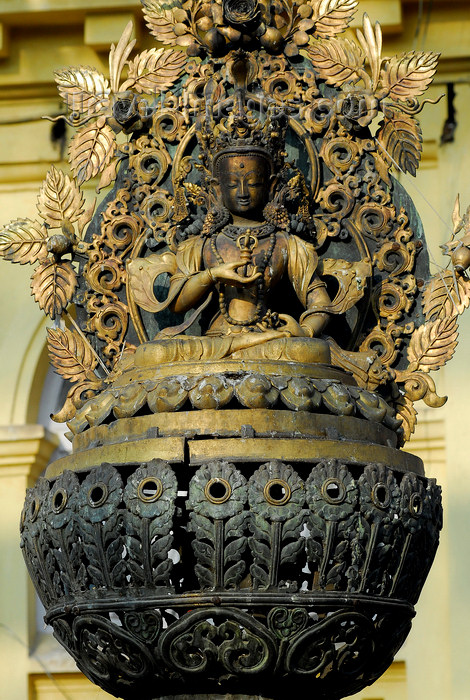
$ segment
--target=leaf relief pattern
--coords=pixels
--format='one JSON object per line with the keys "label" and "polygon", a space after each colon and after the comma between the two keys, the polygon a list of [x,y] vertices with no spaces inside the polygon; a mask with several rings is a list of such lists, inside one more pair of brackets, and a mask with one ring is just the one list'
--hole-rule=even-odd
{"label": "leaf relief pattern", "polygon": [[189,529],[195,536],[192,545],[196,558],[195,572],[202,588],[227,588],[238,587],[245,573],[246,566],[243,555],[246,549],[247,539],[245,534],[247,514],[244,510],[247,494],[246,480],[232,464],[225,462],[211,462],[199,469],[190,482],[187,506],[190,511]]}
{"label": "leaf relief pattern", "polygon": [[67,329],[64,331],[60,330],[48,329],[48,350],[51,363],[55,368],[58,374],[72,381],[78,381],[83,380],[94,381],[98,380],[93,370],[94,370],[97,364],[97,359],[93,354],[90,346],[86,344],[82,338],[76,333]]}
{"label": "leaf relief pattern", "polygon": [[69,152],[70,164],[78,185],[80,185],[94,177],[104,170],[109,163],[116,149],[115,132],[100,118],[96,123],[84,127],[78,131],[71,142]]}
{"label": "leaf relief pattern", "polygon": [[72,299],[77,283],[76,275],[70,263],[66,262],[56,263],[50,260],[47,260],[40,264],[32,277],[31,284],[32,292],[36,301],[44,312],[53,319],[61,316],[62,312],[67,306]]}
{"label": "leaf relief pattern", "polygon": [[76,184],[69,176],[52,166],[48,173],[38,196],[38,209],[39,213],[46,223],[52,228],[61,226],[65,220],[72,222],[77,221],[83,212],[84,202],[83,196]]}
{"label": "leaf relief pattern", "polygon": [[305,498],[305,490],[303,482],[291,466],[278,462],[270,462],[260,467],[250,479],[248,492],[251,512],[250,525],[252,536],[249,541],[253,562],[250,568],[254,586],[263,589],[267,589],[278,586],[283,587],[296,587],[304,561],[305,540],[301,535],[305,518],[305,514],[302,508]]}
{"label": "leaf relief pattern", "polygon": [[169,585],[169,579],[174,561],[168,556],[173,542],[172,530],[177,486],[175,474],[169,465],[161,460],[155,460],[145,465],[140,466],[131,476],[124,491],[124,500],[127,506],[125,519],[126,539],[126,548],[129,556],[127,565],[131,573],[131,581],[136,585],[152,586],[157,585]]}
{"label": "leaf relief pattern", "polygon": [[40,223],[27,219],[18,219],[11,222],[0,230],[0,256],[9,261],[14,263],[25,264],[33,264],[47,256],[47,234],[45,229]]}

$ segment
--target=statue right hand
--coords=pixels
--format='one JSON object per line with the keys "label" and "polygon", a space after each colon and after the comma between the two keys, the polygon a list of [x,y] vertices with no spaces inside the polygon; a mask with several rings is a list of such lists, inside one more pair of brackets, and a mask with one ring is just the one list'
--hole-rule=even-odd
{"label": "statue right hand", "polygon": [[210,274],[215,283],[220,282],[228,286],[241,287],[247,287],[252,285],[262,276],[262,272],[259,272],[255,266],[252,273],[250,276],[242,276],[237,271],[240,267],[245,267],[245,263],[238,261],[237,262],[227,263],[210,268]]}

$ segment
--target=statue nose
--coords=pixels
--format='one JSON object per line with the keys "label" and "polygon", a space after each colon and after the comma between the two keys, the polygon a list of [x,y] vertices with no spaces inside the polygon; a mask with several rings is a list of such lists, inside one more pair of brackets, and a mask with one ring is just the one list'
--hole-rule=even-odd
{"label": "statue nose", "polygon": [[246,184],[243,180],[239,182],[238,192],[238,196],[244,198],[248,197],[248,189]]}

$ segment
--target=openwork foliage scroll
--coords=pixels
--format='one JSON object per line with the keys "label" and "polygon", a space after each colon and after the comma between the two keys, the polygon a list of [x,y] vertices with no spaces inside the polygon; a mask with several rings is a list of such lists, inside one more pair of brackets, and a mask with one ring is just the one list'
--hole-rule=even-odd
{"label": "openwork foliage scroll", "polygon": [[[21,520],[21,544],[55,635],[91,680],[118,697],[131,698],[137,688],[144,699],[154,697],[156,684],[161,695],[182,692],[191,684],[192,692],[259,692],[282,698],[292,683],[313,690],[321,698],[355,692],[378,678],[408,633],[415,603],[434,556],[440,525],[440,488],[412,474],[400,475],[383,465],[371,463],[360,469],[346,461],[328,460],[299,468],[276,460],[256,466],[248,481],[242,473],[246,466],[215,460],[199,468],[188,481],[183,469],[175,469],[161,459],[129,466],[125,477],[111,464],[96,465],[85,477],[66,471],[53,483],[41,478],[28,493]],[[189,489],[185,503],[177,495],[180,488]]]}

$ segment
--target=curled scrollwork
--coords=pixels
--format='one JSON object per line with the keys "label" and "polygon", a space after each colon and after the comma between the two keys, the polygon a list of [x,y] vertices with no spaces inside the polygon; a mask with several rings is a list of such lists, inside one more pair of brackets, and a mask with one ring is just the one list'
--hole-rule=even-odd
{"label": "curled scrollwork", "polygon": [[119,679],[116,686],[125,691],[131,683],[135,687],[139,680],[143,680],[147,676],[154,666],[153,660],[145,646],[128,633],[97,615],[88,615],[77,619],[73,627],[73,632],[78,641],[78,645],[80,649],[80,657],[78,664],[82,671],[96,683],[106,690],[115,687],[115,669],[120,668]]}
{"label": "curled scrollwork", "polygon": [[[52,318],[67,317],[67,304],[76,303],[79,329],[66,329],[75,338],[70,347],[88,344],[99,359],[86,388],[98,392],[105,374],[120,371],[121,356],[160,331],[181,326],[168,315],[151,318],[153,286],[135,300],[132,288],[137,275],[128,273],[128,263],[155,254],[176,253],[181,242],[201,235],[218,197],[214,179],[205,166],[201,136],[202,114],[224,121],[233,110],[235,92],[244,89],[255,121],[265,113],[265,99],[278,110],[289,111],[286,147],[290,165],[279,169],[279,191],[273,195],[277,206],[280,193],[288,206],[284,227],[314,245],[328,290],[332,295],[331,316],[345,316],[345,323],[332,323],[331,336],[336,345],[333,363],[351,370],[362,389],[372,388],[370,373],[359,369],[366,351],[375,367],[375,386],[381,385],[403,424],[399,439],[406,441],[413,430],[413,397],[403,376],[424,370],[414,366],[414,356],[424,357],[425,372],[443,365],[452,353],[441,350],[439,363],[431,362],[436,347],[454,347],[456,326],[437,313],[420,332],[421,310],[435,306],[430,297],[442,299],[442,290],[433,295],[424,283],[429,276],[419,226],[411,226],[413,207],[389,173],[393,165],[414,174],[421,156],[421,131],[416,117],[421,108],[420,98],[429,85],[437,68],[437,55],[431,52],[383,58],[381,29],[365,15],[357,42],[341,37],[357,6],[356,0],[296,4],[289,0],[269,6],[256,2],[190,3],[185,7],[166,8],[151,0],[144,2],[144,17],[151,32],[165,46],[136,53],[130,23],[110,53],[110,79],[94,68],[73,68],[56,72],[58,90],[70,114],[65,119],[79,128],[69,152],[73,178],[52,166],[38,197],[38,221],[17,219],[0,233],[0,255],[11,262],[38,264],[32,283],[35,299]],[[236,398],[246,407],[271,407],[279,400],[277,388],[252,375],[234,389]],[[80,186],[99,175],[98,189],[109,189],[103,204],[87,208]],[[56,418],[70,420],[85,401],[86,392],[75,386]],[[220,388],[211,392],[207,386],[204,400],[195,388],[189,397],[194,407],[213,402],[231,402]],[[454,241],[449,249],[460,269],[465,256]],[[350,281],[341,287],[340,269],[349,266]],[[269,310],[262,321],[277,324],[280,319]],[[289,184],[302,176],[303,185],[295,194]],[[374,120],[382,111],[383,120],[374,134]],[[151,406],[164,405],[155,396]],[[452,319],[456,314],[443,302]],[[78,375],[66,376],[79,383]]]}
{"label": "curled scrollwork", "polygon": [[248,674],[265,673],[273,666],[276,656],[276,647],[272,636],[265,627],[251,617],[240,611],[225,611],[215,608],[199,611],[193,611],[175,624],[162,635],[159,645],[163,658],[179,671],[184,673],[213,675],[214,671],[220,673],[218,667],[229,673],[236,674],[241,677]]}
{"label": "curled scrollwork", "polygon": [[[359,673],[366,664],[368,658],[374,650],[374,632],[373,627],[368,619],[360,613],[340,613],[330,617],[306,631],[292,643],[288,651],[285,663],[287,668],[295,674],[320,678],[325,678],[326,683],[332,682],[329,676],[330,664],[334,664],[331,670],[332,675]],[[336,654],[334,650],[337,644],[341,650],[340,654]]]}
{"label": "curled scrollwork", "polygon": [[[54,465],[27,495],[21,521],[21,547],[54,632],[88,677],[116,697],[149,697],[194,694],[261,693],[287,698],[293,678],[305,683],[318,698],[351,695],[373,681],[405,638],[417,599],[436,550],[442,521],[439,487],[424,478],[421,462],[394,449],[411,436],[416,420],[415,400],[441,406],[430,374],[451,359],[457,345],[458,317],[470,304],[470,286],[464,272],[470,265],[470,216],[454,210],[454,231],[465,234],[444,246],[455,268],[431,277],[423,234],[412,201],[391,174],[393,166],[414,175],[421,159],[420,99],[436,74],[437,55],[429,51],[383,57],[381,29],[365,15],[356,40],[342,36],[354,14],[358,0],[215,0],[211,2],[143,0],[144,20],[160,46],[137,51],[131,22],[110,51],[109,77],[90,67],[59,70],[55,79],[75,133],[69,150],[72,177],[52,166],[39,193],[36,219],[17,219],[0,230],[0,256],[13,263],[33,265],[32,292],[40,307],[57,323],[47,334],[52,366],[73,385],[57,419],[67,420],[75,452]],[[82,187],[94,179],[101,199],[88,205]]]}

